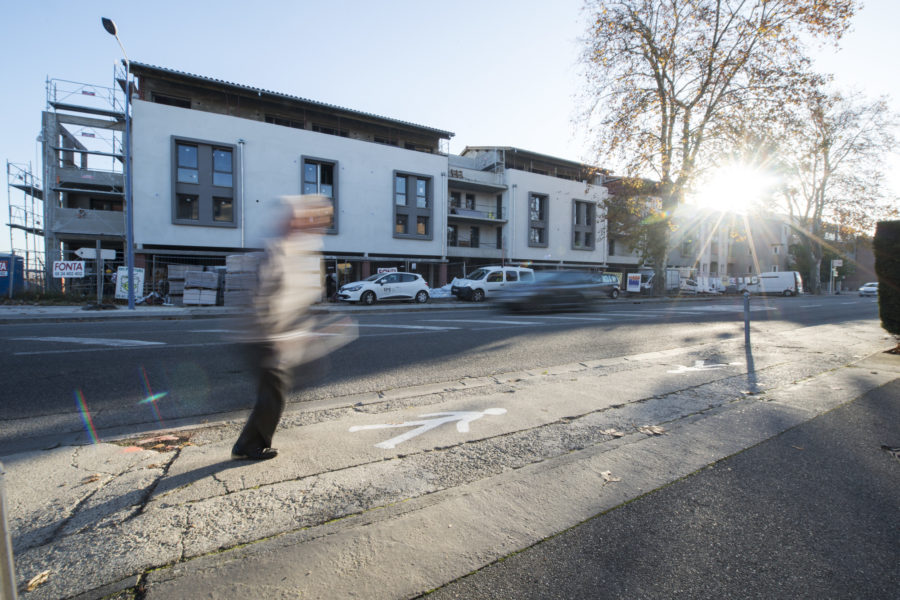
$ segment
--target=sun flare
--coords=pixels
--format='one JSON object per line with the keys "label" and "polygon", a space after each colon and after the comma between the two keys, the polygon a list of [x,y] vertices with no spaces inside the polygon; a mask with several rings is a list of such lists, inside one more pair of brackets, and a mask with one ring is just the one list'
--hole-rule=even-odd
{"label": "sun flare", "polygon": [[775,183],[774,178],[768,173],[757,168],[736,164],[725,166],[714,171],[701,183],[689,198],[690,203],[700,207],[734,213],[745,214],[750,211],[766,197]]}

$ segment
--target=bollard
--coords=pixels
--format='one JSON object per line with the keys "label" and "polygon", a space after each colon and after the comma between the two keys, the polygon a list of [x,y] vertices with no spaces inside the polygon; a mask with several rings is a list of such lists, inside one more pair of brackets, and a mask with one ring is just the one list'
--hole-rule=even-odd
{"label": "bollard", "polygon": [[745,345],[749,347],[750,343],[750,292],[745,291],[743,295],[744,320],[745,338]]}
{"label": "bollard", "polygon": [[0,600],[16,600],[17,596],[14,564],[12,548],[7,523],[5,487],[5,472],[0,462]]}

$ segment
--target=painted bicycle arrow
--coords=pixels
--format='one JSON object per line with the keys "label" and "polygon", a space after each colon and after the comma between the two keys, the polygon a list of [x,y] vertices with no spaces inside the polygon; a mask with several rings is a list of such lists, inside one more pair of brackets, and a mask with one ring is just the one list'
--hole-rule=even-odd
{"label": "painted bicycle arrow", "polygon": [[458,411],[424,414],[422,419],[401,423],[358,426],[350,427],[349,432],[379,429],[417,427],[412,430],[375,445],[376,447],[386,449],[393,449],[399,444],[445,424],[456,422],[456,428],[459,433],[469,433],[469,424],[487,415],[501,415],[507,413],[506,409],[500,408],[489,408],[482,411]]}
{"label": "painted bicycle arrow", "polygon": [[726,367],[741,364],[739,363],[727,363],[729,364],[719,363],[705,364],[705,361],[701,360],[696,360],[693,366],[688,366],[680,365],[674,370],[666,371],[671,374],[679,374],[694,371],[703,371],[720,369]]}

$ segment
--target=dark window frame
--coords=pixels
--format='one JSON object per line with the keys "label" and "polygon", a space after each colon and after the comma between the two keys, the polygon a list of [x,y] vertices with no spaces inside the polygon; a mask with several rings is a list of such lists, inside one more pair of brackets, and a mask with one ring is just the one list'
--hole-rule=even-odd
{"label": "dark window frame", "polygon": [[[300,168],[300,189],[301,193],[305,193],[305,172],[307,163],[319,165],[327,164],[332,166],[332,193],[333,215],[332,227],[323,231],[328,234],[339,234],[339,172],[340,166],[339,161],[315,156],[301,155]],[[321,187],[321,180],[316,184]]]}
{"label": "dark window frame", "polygon": [[[394,238],[430,241],[434,239],[434,177],[430,175],[405,171],[394,170],[392,173],[391,186],[392,221],[393,225],[392,229]],[[416,182],[420,180],[426,180],[426,207],[417,207],[417,187]],[[405,191],[406,205],[397,205],[397,195],[396,186],[398,177],[405,177]],[[410,232],[410,227],[415,227],[419,217],[426,217],[426,234],[419,234],[414,231]],[[395,228],[399,215],[407,215],[407,222],[406,233],[398,233]]]}
{"label": "dark window frame", "polygon": [[[171,173],[171,224],[205,227],[213,227],[236,228],[240,226],[240,174],[237,166],[237,146],[232,144],[171,135],[170,141]],[[193,146],[197,147],[197,165],[198,183],[178,182],[178,145]],[[232,186],[216,186],[212,184],[214,169],[213,154],[214,150],[225,150],[231,153]],[[179,195],[195,196],[197,203],[196,211],[197,219],[178,218]],[[215,220],[214,206],[216,199],[231,199],[232,218],[228,221]]]}
{"label": "dark window frame", "polygon": [[[596,247],[596,204],[589,201],[575,199],[572,205],[572,249],[582,251],[594,251]],[[584,207],[584,217],[585,223],[579,223],[579,212],[580,207]],[[576,243],[576,234],[581,232],[583,243],[579,245]]]}
{"label": "dark window frame", "polygon": [[[527,197],[528,199],[527,209],[528,213],[528,222],[527,239],[529,247],[534,247],[545,248],[549,247],[549,195],[535,192],[529,192]],[[532,213],[532,200],[540,197],[543,201],[543,219],[534,219]],[[541,230],[543,234],[543,241],[539,242],[532,241],[532,230]]]}

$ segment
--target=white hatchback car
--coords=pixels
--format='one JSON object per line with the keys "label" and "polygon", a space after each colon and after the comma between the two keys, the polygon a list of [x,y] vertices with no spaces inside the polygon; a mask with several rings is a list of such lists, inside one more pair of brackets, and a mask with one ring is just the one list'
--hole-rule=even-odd
{"label": "white hatchback car", "polygon": [[858,291],[860,296],[878,296],[878,282],[869,282],[861,286]]}
{"label": "white hatchback car", "polygon": [[413,300],[419,303],[426,303],[429,299],[429,287],[422,277],[416,273],[398,272],[392,272],[373,275],[364,280],[350,283],[341,287],[338,293],[338,298],[343,301],[352,302],[360,302],[367,305],[373,305],[376,301],[397,300],[408,301]]}

